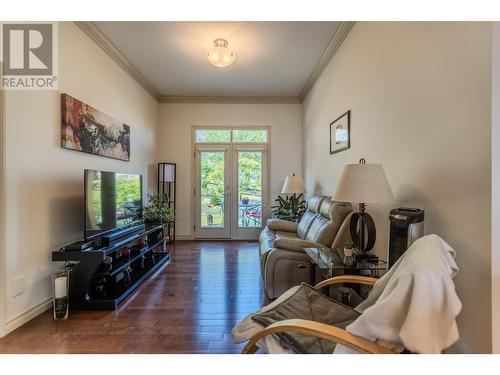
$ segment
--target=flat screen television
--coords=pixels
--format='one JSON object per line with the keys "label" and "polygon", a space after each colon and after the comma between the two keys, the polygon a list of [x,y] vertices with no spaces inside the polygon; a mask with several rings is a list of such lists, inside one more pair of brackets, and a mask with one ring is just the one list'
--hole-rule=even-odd
{"label": "flat screen television", "polygon": [[111,172],[92,170],[85,170],[84,175],[84,208],[85,238],[88,239],[104,233],[120,228],[131,226],[141,222],[143,205],[142,200],[142,176],[133,174]]}

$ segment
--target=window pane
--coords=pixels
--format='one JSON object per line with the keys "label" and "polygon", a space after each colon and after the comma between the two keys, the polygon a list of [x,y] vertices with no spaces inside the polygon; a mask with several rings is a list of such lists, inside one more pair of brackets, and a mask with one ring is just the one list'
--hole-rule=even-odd
{"label": "window pane", "polygon": [[233,142],[238,142],[243,143],[241,142],[256,143],[263,143],[267,142],[267,130],[233,130]]}
{"label": "window pane", "polygon": [[200,156],[201,192],[201,228],[212,227],[224,228],[224,152],[214,151],[216,152],[203,151]]}
{"label": "window pane", "polygon": [[250,151],[248,152],[238,152],[238,181],[239,203],[239,218],[238,223],[239,227],[262,227],[262,151]]}
{"label": "window pane", "polygon": [[197,129],[196,132],[196,142],[204,143],[212,143],[223,142],[230,143],[230,129]]}

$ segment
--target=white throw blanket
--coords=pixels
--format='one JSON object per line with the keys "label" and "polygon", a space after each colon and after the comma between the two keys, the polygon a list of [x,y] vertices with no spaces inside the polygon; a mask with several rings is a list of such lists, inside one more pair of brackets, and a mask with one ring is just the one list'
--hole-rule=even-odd
{"label": "white throw blanket", "polygon": [[[459,270],[454,260],[455,252],[447,243],[438,236],[433,234],[421,238],[414,243],[397,262],[381,279],[377,281],[367,299],[355,309],[363,314],[345,329],[350,332],[396,350],[406,349],[416,353],[440,353],[458,340],[459,336],[456,320],[462,305],[456,293],[452,278]],[[352,351],[338,344],[334,353],[346,353]]]}
{"label": "white throw blanket", "polygon": [[[361,336],[397,351],[401,351],[405,348],[414,353],[439,353],[457,341],[459,336],[456,321],[456,317],[461,309],[461,303],[456,293],[452,278],[458,272],[458,268],[454,260],[455,252],[446,242],[436,235],[428,235],[416,241],[384,276],[377,281],[367,299],[355,309],[363,314],[345,329],[353,334]],[[263,329],[262,326],[252,321],[250,314],[233,329],[233,336],[238,343],[249,340],[252,335]],[[269,353],[288,353],[271,334],[258,342],[258,346]],[[290,296],[299,287],[294,287],[268,306],[258,311],[266,311]],[[357,353],[344,346],[337,345],[334,353]]]}

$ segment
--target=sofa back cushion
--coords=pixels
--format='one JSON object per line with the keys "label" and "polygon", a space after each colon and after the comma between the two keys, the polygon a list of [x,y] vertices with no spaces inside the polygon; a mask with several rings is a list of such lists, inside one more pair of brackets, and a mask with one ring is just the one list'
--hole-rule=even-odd
{"label": "sofa back cushion", "polygon": [[318,215],[318,214],[311,211],[307,210],[303,215],[298,225],[297,230],[297,234],[300,239],[305,239],[308,231],[311,225],[314,220]]}
{"label": "sofa back cushion", "polygon": [[305,238],[306,240],[320,243],[326,246],[330,247],[342,224],[345,218],[352,210],[352,206],[350,203],[338,202],[334,202],[329,199],[325,199],[320,206],[319,215],[313,219]]}
{"label": "sofa back cushion", "polygon": [[321,205],[325,197],[319,196],[312,196],[308,202],[306,211],[303,215],[298,225],[297,230],[297,234],[300,239],[305,239],[311,225],[314,220],[318,215]]}

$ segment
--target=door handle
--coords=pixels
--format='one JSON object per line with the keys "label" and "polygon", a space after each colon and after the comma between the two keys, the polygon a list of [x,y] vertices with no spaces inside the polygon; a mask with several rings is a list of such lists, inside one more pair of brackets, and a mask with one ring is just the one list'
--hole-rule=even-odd
{"label": "door handle", "polygon": [[229,194],[231,193],[224,193],[224,197],[225,195],[226,197],[231,195]]}

